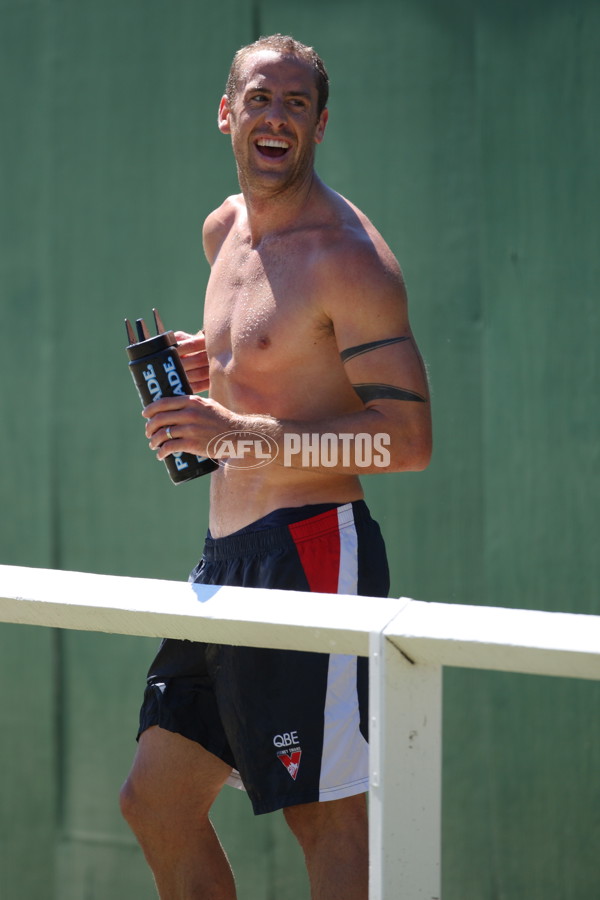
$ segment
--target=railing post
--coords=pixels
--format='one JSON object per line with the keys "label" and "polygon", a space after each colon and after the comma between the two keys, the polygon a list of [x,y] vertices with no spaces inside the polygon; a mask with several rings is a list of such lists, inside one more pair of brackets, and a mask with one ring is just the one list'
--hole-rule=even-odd
{"label": "railing post", "polygon": [[370,871],[369,900],[434,900],[441,897],[440,855],[441,851],[441,742],[442,674],[441,666],[413,664],[383,633],[372,633],[370,641],[370,795],[369,803],[370,831]]}

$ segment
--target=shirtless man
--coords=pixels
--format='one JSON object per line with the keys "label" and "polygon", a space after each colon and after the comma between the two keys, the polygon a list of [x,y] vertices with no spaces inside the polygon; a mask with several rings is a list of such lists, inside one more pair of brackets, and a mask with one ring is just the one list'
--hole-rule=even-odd
{"label": "shirtless man", "polygon": [[[429,463],[431,440],[428,388],[422,362],[410,330],[404,285],[398,264],[381,236],[361,211],[321,182],[314,170],[315,148],[323,139],[328,118],[326,71],[315,51],[288,38],[273,35],[237,52],[219,111],[219,129],[231,138],[242,194],[227,199],[206,221],[202,239],[212,271],[206,294],[204,331],[195,336],[179,333],[180,350],[195,392],[210,388],[210,397],[164,398],[145,408],[146,434],[159,459],[179,450],[207,456],[210,440],[223,433],[262,435],[280,451],[270,464],[250,468],[232,459],[211,475],[209,530],[204,556],[190,577],[199,582],[383,596],[389,587],[382,539],[364,504],[360,473],[421,470]],[[209,809],[226,781],[246,788],[256,814],[280,809],[304,851],[313,900],[366,900],[368,893],[366,707],[366,661],[348,657],[164,641],[150,669],[135,763],[122,792],[122,810],[141,844],[163,900],[234,900],[233,875],[209,820]],[[318,452],[324,434],[328,457],[291,451],[307,435]]]}

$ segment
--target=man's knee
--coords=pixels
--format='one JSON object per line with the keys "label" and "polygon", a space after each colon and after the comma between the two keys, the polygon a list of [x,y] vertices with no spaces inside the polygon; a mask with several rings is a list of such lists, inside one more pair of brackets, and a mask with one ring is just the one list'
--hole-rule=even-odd
{"label": "man's knee", "polygon": [[168,741],[168,736],[162,734],[160,729],[154,729],[142,735],[131,771],[121,788],[119,797],[121,814],[136,834],[141,827],[158,820],[168,811],[169,804],[168,799],[176,795],[175,785],[170,784],[172,777],[171,773],[177,769],[162,764],[163,750],[160,743]]}
{"label": "man's knee", "polygon": [[210,808],[232,769],[201,746],[177,734],[154,727],[142,734],[132,769],[121,790],[120,797],[121,812],[136,833],[139,827],[150,828],[158,822],[167,823],[207,818]]}
{"label": "man's knee", "polygon": [[126,780],[120,789],[119,800],[121,813],[126,822],[135,830],[135,826],[147,817],[148,806],[144,790],[142,786],[138,786],[131,774]]}
{"label": "man's knee", "polygon": [[122,786],[119,795],[119,800],[121,813],[124,819],[129,822],[134,813],[134,793],[132,787],[128,778]]}

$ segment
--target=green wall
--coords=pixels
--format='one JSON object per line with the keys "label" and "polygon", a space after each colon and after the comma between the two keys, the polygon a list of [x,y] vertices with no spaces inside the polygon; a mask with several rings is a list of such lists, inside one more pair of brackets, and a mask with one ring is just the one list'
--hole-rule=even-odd
{"label": "green wall", "polygon": [[[124,320],[159,308],[168,327],[198,328],[207,273],[199,233],[205,214],[237,187],[230,149],[216,128],[216,107],[233,51],[260,33],[288,30],[323,53],[332,78],[331,117],[317,165],[324,179],[363,208],[381,229],[401,261],[410,290],[412,323],[431,374],[435,422],[435,458],[426,473],[367,478],[368,498],[384,529],[392,559],[393,592],[419,599],[598,613],[598,352],[600,77],[600,5],[594,0],[306,0],[302,3],[184,0],[0,0],[0,319],[5,336],[2,358],[0,563],[182,579],[199,555],[206,518],[207,483],[174,487],[146,449],[137,398],[126,369]],[[117,790],[130,765],[137,710],[153,640],[0,625],[0,675],[4,687],[0,736],[0,897],[4,900],[122,900],[153,896],[151,877],[117,809]],[[599,687],[587,682],[454,670],[445,675],[444,900],[586,900],[600,891]],[[279,815],[253,819],[242,794],[228,791],[214,814],[240,879],[240,900],[300,900],[308,895],[300,856]]]}

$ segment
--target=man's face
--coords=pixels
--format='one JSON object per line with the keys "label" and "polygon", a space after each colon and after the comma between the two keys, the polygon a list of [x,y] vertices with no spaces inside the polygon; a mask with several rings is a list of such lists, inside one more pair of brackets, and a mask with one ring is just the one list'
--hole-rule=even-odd
{"label": "man's face", "polygon": [[309,65],[298,58],[269,50],[252,53],[243,63],[236,94],[230,103],[226,96],[222,99],[219,112],[219,127],[222,132],[230,134],[241,186],[257,193],[278,194],[303,182],[312,172],[316,144],[322,141],[327,119],[327,110],[317,115],[318,97],[314,74]]}

